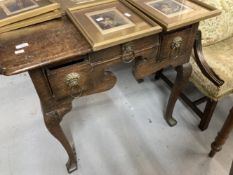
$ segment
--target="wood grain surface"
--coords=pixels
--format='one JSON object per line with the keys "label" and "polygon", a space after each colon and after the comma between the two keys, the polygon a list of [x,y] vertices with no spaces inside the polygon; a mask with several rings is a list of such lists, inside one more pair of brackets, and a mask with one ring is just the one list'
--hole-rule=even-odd
{"label": "wood grain surface", "polygon": [[[0,74],[11,75],[19,73],[40,67],[60,61],[69,59],[76,56],[85,54],[91,51],[91,47],[90,46],[81,34],[65,16],[64,18],[51,21],[29,27],[6,33],[0,35]],[[23,43],[27,43],[30,45],[24,49],[24,53],[20,54],[15,54],[16,49],[15,46]]]}

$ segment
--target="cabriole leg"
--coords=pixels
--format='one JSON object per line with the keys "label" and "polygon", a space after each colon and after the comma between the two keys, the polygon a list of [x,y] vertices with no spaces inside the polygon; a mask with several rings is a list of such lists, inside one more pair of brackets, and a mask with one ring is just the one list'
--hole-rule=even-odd
{"label": "cabriole leg", "polygon": [[50,133],[62,144],[67,153],[69,157],[69,159],[66,165],[68,172],[71,173],[76,170],[77,170],[77,162],[76,153],[74,147],[72,147],[65,135],[60,125],[61,122],[63,117],[66,113],[70,111],[71,108],[62,108],[55,111],[47,113],[44,114],[44,118],[45,124]]}
{"label": "cabriole leg", "polygon": [[171,92],[171,94],[168,103],[165,115],[165,119],[167,122],[169,126],[175,126],[177,123],[176,119],[172,116],[175,105],[178,98],[180,94],[186,85],[192,72],[192,67],[190,63],[186,63],[186,64],[176,67],[177,75],[175,82],[175,83]]}
{"label": "cabriole leg", "polygon": [[45,124],[50,133],[60,142],[66,151],[68,155],[69,159],[66,165],[68,172],[70,173],[76,170],[77,170],[77,162],[75,150],[71,145],[68,140],[63,131],[60,125],[61,122],[63,118],[72,108],[72,100],[74,99],[66,99],[58,101],[54,99],[50,91],[50,88],[46,77],[43,70],[41,69],[37,69],[29,72],[29,73],[34,84],[36,90],[40,98],[44,119]]}

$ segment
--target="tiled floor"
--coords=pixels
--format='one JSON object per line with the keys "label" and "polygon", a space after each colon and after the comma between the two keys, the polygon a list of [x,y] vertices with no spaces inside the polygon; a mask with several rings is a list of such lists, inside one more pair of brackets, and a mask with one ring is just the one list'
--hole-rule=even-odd
{"label": "tiled floor", "polygon": [[[177,103],[174,114],[179,123],[176,127],[170,128],[163,119],[163,114],[170,91],[162,81],[153,82],[149,77],[143,84],[137,84],[130,72],[132,71],[126,66],[122,67],[116,67],[114,71],[118,77],[117,85],[110,91],[103,93],[82,98],[74,102],[74,107],[72,112],[68,114],[62,124],[66,131],[71,133],[77,150],[78,158],[79,170],[73,173],[75,175],[228,175],[233,157],[233,141],[232,134],[221,152],[213,159],[208,158],[207,155],[210,149],[210,145],[222,125],[233,102],[233,97],[228,97],[220,102],[210,126],[206,132],[201,132],[197,127],[199,120],[193,113],[180,102]],[[63,175],[67,174],[65,167],[67,156],[62,148],[46,129],[43,123],[39,100],[32,84],[27,74],[22,74],[11,77],[6,77],[0,76],[0,97],[1,101],[0,110],[0,175]]]}

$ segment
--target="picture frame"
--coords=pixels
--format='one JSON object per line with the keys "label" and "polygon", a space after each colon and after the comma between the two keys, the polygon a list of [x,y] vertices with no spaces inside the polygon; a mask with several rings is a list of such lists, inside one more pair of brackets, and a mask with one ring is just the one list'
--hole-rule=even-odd
{"label": "picture frame", "polygon": [[179,15],[184,14],[192,10],[191,8],[175,0],[152,0],[154,1],[150,1],[147,3],[146,4],[153,9],[161,13],[167,17],[173,17]]}
{"label": "picture frame", "polygon": [[[89,19],[102,34],[106,34],[122,29],[126,29],[126,28],[134,26],[135,24],[132,22],[122,14],[115,8],[110,8],[106,9],[93,12],[87,13],[86,12],[86,17],[87,15]],[[112,20],[113,19],[115,20]]]}
{"label": "picture frame", "polygon": [[3,0],[5,1],[0,1],[0,27],[1,27],[14,23],[43,14],[56,10],[60,8],[60,6],[58,3],[50,1],[51,0]]}
{"label": "picture frame", "polygon": [[126,0],[127,2],[136,8],[139,9],[152,19],[162,25],[165,31],[169,31],[174,30],[178,28],[193,24],[205,19],[216,16],[222,13],[221,12],[221,11],[216,8],[204,3],[197,0]]}
{"label": "picture frame", "polygon": [[103,49],[128,42],[143,37],[158,33],[162,31],[162,29],[159,25],[137,9],[129,4],[127,6],[123,3],[117,0],[104,0],[97,5],[93,3],[82,5],[72,8],[67,8],[67,13],[68,15],[75,25],[81,32],[85,37],[91,46],[93,51],[97,51]]}
{"label": "picture frame", "polygon": [[94,4],[98,5],[98,4],[102,3],[103,0],[56,0],[61,6],[61,8],[64,14],[65,14],[65,12],[67,8],[71,8],[76,7],[81,5],[82,6],[90,4]]}
{"label": "picture frame", "polygon": [[18,22],[7,25],[0,28],[0,34],[3,33],[11,31],[25,27],[26,27],[43,22],[58,18],[60,18],[62,14],[61,13],[59,10],[55,10],[55,11],[50,12],[36,16],[37,17],[30,18],[23,20],[22,20]]}

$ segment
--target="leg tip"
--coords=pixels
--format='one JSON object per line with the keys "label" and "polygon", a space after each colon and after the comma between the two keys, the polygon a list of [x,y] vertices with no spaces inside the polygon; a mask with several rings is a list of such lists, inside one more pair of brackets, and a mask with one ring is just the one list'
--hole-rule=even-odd
{"label": "leg tip", "polygon": [[216,152],[215,153],[212,149],[210,153],[209,152],[209,157],[212,158],[215,156]]}
{"label": "leg tip", "polygon": [[144,79],[139,79],[136,81],[140,84],[144,82]]}
{"label": "leg tip", "polygon": [[156,81],[160,80],[161,77],[157,75],[155,75],[154,80]]}
{"label": "leg tip", "polygon": [[208,127],[209,126],[205,126],[201,124],[200,123],[199,128],[201,131],[205,131]]}
{"label": "leg tip", "polygon": [[166,120],[169,126],[172,127],[176,126],[177,125],[177,121],[173,118],[168,119]]}
{"label": "leg tip", "polygon": [[72,173],[78,169],[77,161],[71,161],[69,159],[66,165],[67,170],[70,175]]}

